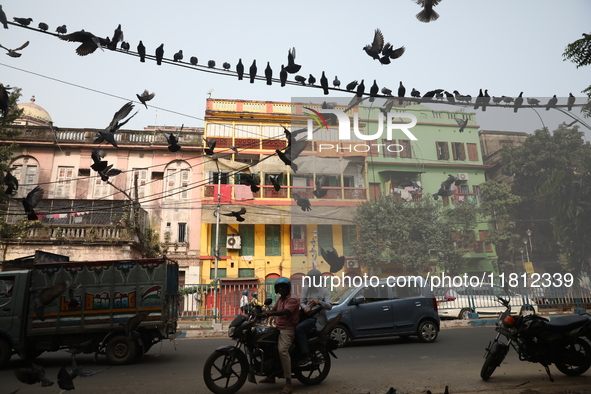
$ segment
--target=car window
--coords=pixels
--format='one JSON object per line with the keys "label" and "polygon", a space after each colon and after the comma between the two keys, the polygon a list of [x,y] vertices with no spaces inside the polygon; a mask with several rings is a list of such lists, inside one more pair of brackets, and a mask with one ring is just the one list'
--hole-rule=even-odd
{"label": "car window", "polygon": [[406,286],[397,286],[392,288],[394,298],[406,298],[421,297],[421,288],[413,281],[409,281]]}
{"label": "car window", "polygon": [[12,297],[13,285],[14,285],[15,277],[6,277],[2,280],[0,280],[0,297]]}
{"label": "car window", "polygon": [[379,301],[388,300],[388,287],[380,287],[368,286],[361,289],[355,297],[365,297],[365,303],[369,303]]}

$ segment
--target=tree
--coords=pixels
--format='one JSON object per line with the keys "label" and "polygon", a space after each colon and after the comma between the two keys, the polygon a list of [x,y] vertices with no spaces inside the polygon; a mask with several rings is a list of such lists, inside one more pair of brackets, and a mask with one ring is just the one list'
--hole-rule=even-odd
{"label": "tree", "polygon": [[[19,88],[9,88],[10,93],[9,96],[8,111],[6,116],[0,116],[0,141],[6,141],[17,136],[20,132],[15,130],[10,127],[22,114],[23,110],[17,108],[16,104],[21,95]],[[4,175],[8,168],[11,157],[16,144],[1,143],[0,146],[0,184],[4,185]],[[0,203],[6,203],[9,197],[9,196],[2,192],[0,195]]]}
{"label": "tree", "polygon": [[436,250],[438,265],[440,268],[451,275],[458,275],[462,272],[468,261],[466,254],[471,251],[475,243],[475,231],[479,211],[475,202],[465,201],[455,205],[454,209],[448,209],[441,211],[443,223],[446,228],[440,233],[439,246]]}
{"label": "tree", "polygon": [[[583,38],[575,41],[572,43],[568,44],[563,54],[564,60],[565,61],[569,60],[576,64],[577,68],[591,64],[591,35],[589,34],[583,33]],[[589,100],[581,109],[586,118],[591,116],[591,85],[582,91],[583,93],[587,94]]]}

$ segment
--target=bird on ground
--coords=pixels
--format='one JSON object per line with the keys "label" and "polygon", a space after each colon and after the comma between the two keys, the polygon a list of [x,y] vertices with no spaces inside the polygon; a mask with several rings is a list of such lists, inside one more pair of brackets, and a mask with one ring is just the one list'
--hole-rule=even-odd
{"label": "bird on ground", "polygon": [[140,40],[138,45],[137,48],[137,52],[140,58],[140,62],[145,62],[146,49],[142,41]]}
{"label": "bird on ground", "polygon": [[241,173],[240,180],[241,184],[243,184],[249,186],[252,193],[256,193],[259,192],[260,188],[258,183],[251,174],[247,174],[243,173],[242,175]]}
{"label": "bird on ground", "polygon": [[337,76],[336,75],[333,81],[333,87],[335,88],[339,88],[341,84],[341,83]]}
{"label": "bird on ground", "polygon": [[72,281],[65,281],[49,287],[44,288],[43,290],[39,291],[35,289],[32,291],[33,297],[33,302],[34,308],[36,315],[41,321],[45,321],[45,307],[47,306],[57,299],[68,290],[70,301],[69,299],[69,303],[75,304],[76,302],[72,292],[69,291],[72,287]]}
{"label": "bird on ground", "polygon": [[308,81],[308,85],[314,85],[316,81],[316,78],[311,74],[309,74]]}
{"label": "bird on ground", "polygon": [[209,60],[208,63],[208,68],[215,68],[216,64],[217,63],[213,60]]}
{"label": "bird on ground", "polygon": [[156,93],[149,93],[149,91],[148,90],[144,90],[141,94],[136,94],[136,96],[141,103],[144,104],[145,108],[147,109],[148,107],[146,103],[146,102],[151,100],[154,98],[155,94]]}
{"label": "bird on ground", "polygon": [[288,63],[286,67],[285,66],[286,71],[290,74],[294,74],[298,72],[301,68],[301,65],[295,63],[296,52],[295,47],[289,50],[288,51]]}
{"label": "bird on ground", "polygon": [[339,271],[343,268],[345,261],[345,256],[339,256],[337,251],[332,247],[331,247],[326,250],[320,247],[321,254],[324,260],[329,264],[330,268],[329,272],[334,273]]}
{"label": "bird on ground", "polygon": [[173,55],[173,62],[179,62],[183,60],[183,52],[184,51],[180,50],[178,52]]}
{"label": "bird on ground", "polygon": [[41,22],[38,24],[38,28],[43,31],[44,31],[44,32],[48,30],[49,28],[48,24],[43,22]]}
{"label": "bird on ground", "polygon": [[[403,84],[402,81],[400,81],[397,93],[399,98],[399,104],[402,105],[403,103],[403,98],[405,97],[406,89]],[[413,89],[413,93],[415,91],[414,87]],[[420,94],[419,95],[420,97]]]}
{"label": "bird on ground", "polygon": [[358,85],[358,81],[356,80],[353,81],[346,85],[346,90],[348,91],[352,91]]}
{"label": "bird on ground", "polygon": [[232,211],[229,213],[222,213],[223,216],[235,217],[238,222],[242,222],[245,221],[244,217],[242,217],[246,212],[246,210],[243,206],[239,211]]}
{"label": "bird on ground", "polygon": [[324,71],[323,70],[320,80],[320,84],[323,89],[324,96],[329,94],[329,83]]}
{"label": "bird on ground", "polygon": [[[231,64],[227,62],[224,62],[222,65],[223,69],[227,71],[229,71],[231,67]],[[215,63],[214,61],[214,66],[212,67],[215,67]]]}
{"label": "bird on ground", "polygon": [[194,66],[198,64],[198,58],[194,56],[193,56],[191,57],[190,58],[190,64]]}
{"label": "bird on ground", "polygon": [[448,102],[452,104],[455,104],[455,99],[454,95],[448,92],[449,91],[444,91],[444,93]]}
{"label": "bird on ground", "polygon": [[283,87],[286,85],[288,74],[286,70],[285,69],[284,65],[281,66],[280,75],[280,79],[281,87]]}
{"label": "bird on ground", "polygon": [[244,66],[240,58],[238,63],[237,64],[236,69],[238,77],[238,80],[242,80],[243,78],[244,70]]}
{"label": "bird on ground", "polygon": [[107,47],[112,50],[116,49],[118,44],[124,40],[124,36],[122,31],[121,24],[119,24],[117,28],[114,31],[113,37],[112,38],[109,44]]}
{"label": "bird on ground", "polygon": [[139,335],[136,330],[140,325],[144,321],[148,318],[148,312],[141,312],[137,314],[128,318],[125,323],[119,323],[124,328],[126,336],[127,336],[131,339],[137,339]]}
{"label": "bird on ground", "polygon": [[257,72],[256,59],[255,59],[249,69],[250,83],[254,83],[254,82],[256,75]]}
{"label": "bird on ground", "polygon": [[553,95],[553,96],[548,102],[546,105],[545,110],[547,111],[551,108],[555,108],[557,104],[558,100],[556,95]]}
{"label": "bird on ground", "polygon": [[115,140],[115,133],[138,113],[136,112],[124,121],[122,120],[127,117],[134,107],[133,102],[128,102],[121,107],[114,115],[110,123],[105,130],[97,133],[95,137],[94,143],[101,143],[106,141],[113,145],[114,147],[118,147]]}
{"label": "bird on ground", "polygon": [[99,172],[103,171],[107,168],[108,162],[103,160],[102,160],[106,155],[105,151],[101,149],[96,148],[92,150],[91,157],[93,163],[90,168],[94,170],[94,171]]}
{"label": "bird on ground", "polygon": [[453,118],[455,119],[457,123],[460,127],[459,132],[462,133],[467,125],[468,121],[467,119],[461,119],[457,117]]}
{"label": "bird on ground", "polygon": [[155,54],[157,65],[161,65],[162,60],[164,55],[164,44],[162,44],[155,50]]}
{"label": "bird on ground", "polygon": [[384,40],[383,35],[380,30],[381,29],[376,29],[374,33],[374,37],[372,43],[367,45],[362,48],[367,54],[367,55],[371,57],[375,60],[380,60],[380,55],[384,46]]}
{"label": "bird on ground", "polygon": [[295,81],[296,81],[302,84],[303,85],[307,84],[306,83],[306,78],[300,75],[297,75],[294,77]]}
{"label": "bird on ground", "polygon": [[13,17],[13,20],[19,24],[23,26],[27,26],[34,20],[31,18],[25,18]]}
{"label": "bird on ground", "polygon": [[534,98],[527,98],[527,102],[529,105],[536,106],[538,105],[540,101],[538,99]]}
{"label": "bird on ground", "polygon": [[294,192],[293,194],[292,192],[292,196],[296,202],[296,204],[300,207],[302,211],[306,212],[307,211],[311,211],[311,205],[309,199],[304,197],[300,197],[299,194]]}
{"label": "bird on ground", "polygon": [[439,14],[432,8],[437,5],[442,0],[414,0],[417,4],[423,7],[422,11],[416,14],[416,18],[420,21],[426,23],[437,20],[439,18]]}
{"label": "bird on ground", "polygon": [[83,30],[59,36],[59,38],[65,41],[72,42],[80,42],[81,44],[76,49],[76,53],[80,56],[85,56],[94,53],[97,48],[101,48],[108,43],[105,39],[101,39],[93,34]]}
{"label": "bird on ground", "polygon": [[396,394],[396,389],[394,387],[390,387],[390,389],[385,393],[388,394]]}
{"label": "bird on ground", "polygon": [[364,81],[363,79],[357,87],[356,96],[357,97],[359,98],[362,97],[365,91],[365,88]]}
{"label": "bird on ground", "polygon": [[507,104],[506,106],[507,106],[511,103],[514,102],[514,99],[511,97],[506,96],[502,96],[503,102]]}
{"label": "bird on ground", "polygon": [[264,71],[267,85],[272,85],[272,81],[273,73],[272,69],[270,66],[270,62],[267,62],[267,65]]}
{"label": "bird on ground", "polygon": [[411,97],[418,98],[420,98],[420,91],[419,91],[414,88],[413,88],[411,92]]}
{"label": "bird on ground", "polygon": [[17,178],[12,175],[10,171],[7,170],[3,181],[6,186],[5,194],[10,195],[11,195],[16,191],[18,191],[18,182]]}
{"label": "bird on ground", "polygon": [[206,143],[207,148],[204,149],[205,153],[210,156],[214,154],[214,152],[216,145],[216,140],[214,139],[210,139],[208,140],[204,138],[204,140]]}
{"label": "bird on ground", "polygon": [[41,387],[46,387],[51,386],[55,383],[46,378],[44,369],[42,366],[32,363],[30,368],[19,368],[15,369],[14,373],[17,379],[21,382],[29,385],[33,385],[37,383],[41,383]]}
{"label": "bird on ground", "polygon": [[130,44],[128,42],[124,41],[121,44],[121,49],[125,51],[126,52],[128,52],[130,48]]}
{"label": "bird on ground", "polygon": [[327,185],[326,184],[326,177],[327,176],[323,175],[321,176],[316,178],[315,183],[316,188],[313,192],[314,196],[317,198],[321,198],[325,197],[328,191],[329,190],[322,188]]}
{"label": "bird on ground", "polygon": [[8,30],[8,22],[7,17],[4,11],[3,10],[1,4],[0,6],[0,22],[6,30],[7,28]]}
{"label": "bird on ground", "polygon": [[176,152],[180,150],[181,149],[180,145],[178,145],[180,134],[182,130],[182,126],[181,128],[177,134],[163,132],[168,144],[169,144],[168,149],[171,152]]}
{"label": "bird on ground", "polygon": [[17,51],[19,51],[25,48],[29,45],[29,40],[19,47],[14,49],[10,49],[4,46],[0,45],[0,47],[6,50],[7,52],[6,54],[11,57],[17,58],[21,56],[22,54]]}
{"label": "bird on ground", "polygon": [[26,197],[22,198],[22,204],[27,215],[28,220],[36,220],[38,219],[34,209],[42,198],[43,196],[44,190],[37,186],[29,192]]}
{"label": "bird on ground", "polygon": [[63,26],[59,26],[56,28],[56,32],[59,34],[65,34],[67,33],[67,29],[66,25],[61,25]]}
{"label": "bird on ground", "polygon": [[269,180],[273,186],[275,191],[278,192],[281,188],[281,186],[279,182],[279,176],[280,178],[281,174],[274,175],[270,174],[267,174],[269,179]]}
{"label": "bird on ground", "polygon": [[523,93],[522,91],[516,99],[515,99],[513,107],[514,109],[514,113],[518,113],[517,112],[519,108],[523,103],[524,98],[523,100],[523,96],[522,98]]}
{"label": "bird on ground", "polygon": [[576,100],[575,96],[571,93],[569,93],[569,96],[567,100],[567,107],[568,111],[571,111],[574,104]]}

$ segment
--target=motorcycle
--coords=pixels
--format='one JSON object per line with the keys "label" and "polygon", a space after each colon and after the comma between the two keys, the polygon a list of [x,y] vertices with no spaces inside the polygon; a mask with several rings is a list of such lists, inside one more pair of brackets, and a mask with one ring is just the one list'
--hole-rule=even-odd
{"label": "motorcycle", "polygon": [[[507,308],[499,317],[496,326],[497,335],[489,344],[484,355],[485,361],[482,367],[480,375],[483,380],[488,380],[496,369],[502,363],[511,347],[517,351],[520,361],[527,361],[543,365],[551,382],[555,381],[548,367],[554,363],[559,371],[569,376],[575,376],[585,373],[591,366],[591,346],[584,337],[591,339],[591,319],[581,315],[565,316],[556,318],[551,321],[535,314],[521,315],[516,318],[511,315],[511,307],[508,300],[498,297],[499,302]],[[505,343],[499,339],[501,335],[505,336],[509,342]]]}
{"label": "motorcycle", "polygon": [[[223,346],[216,349],[206,360],[203,371],[203,377],[206,385],[214,394],[234,394],[248,381],[256,384],[255,376],[284,377],[278,351],[279,329],[262,324],[260,315],[262,308],[251,308],[249,315],[237,315],[228,328],[228,336],[237,342],[234,346]],[[299,349],[294,345],[290,350],[292,365],[292,375],[305,385],[319,385],[328,375],[331,367],[331,356],[337,358],[333,352],[338,346],[337,342],[330,339],[330,333],[340,321],[340,315],[333,319],[319,332],[309,338],[309,349],[312,356],[312,364],[304,367],[297,366],[300,358]]]}

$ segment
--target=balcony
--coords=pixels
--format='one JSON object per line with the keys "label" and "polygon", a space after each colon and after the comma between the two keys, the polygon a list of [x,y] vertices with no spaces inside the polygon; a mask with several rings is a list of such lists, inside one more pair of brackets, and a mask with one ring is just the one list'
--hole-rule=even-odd
{"label": "balcony", "polygon": [[87,225],[48,225],[37,227],[29,228],[27,232],[27,240],[31,241],[48,240],[56,241],[60,240],[72,242],[137,242],[138,238],[132,230],[116,226],[105,226],[97,225],[93,226]]}
{"label": "balcony", "polygon": [[[253,199],[291,199],[293,193],[297,193],[301,197],[312,199],[316,197],[313,195],[314,187],[300,186],[282,186],[280,190],[276,192],[272,185],[261,185],[260,190],[256,193],[252,193]],[[337,187],[324,187],[327,191],[326,196],[321,200],[344,200],[363,201],[367,200],[367,188]],[[220,198],[222,202],[230,202],[231,200],[240,201],[240,197],[236,195],[234,186],[239,185],[222,185]],[[216,189],[217,185],[206,185],[204,188],[204,198],[214,200],[217,198]]]}

